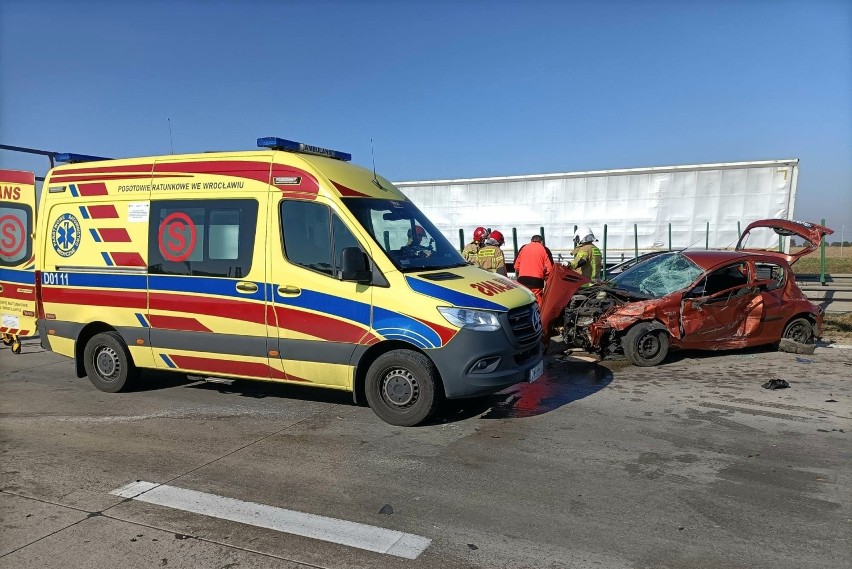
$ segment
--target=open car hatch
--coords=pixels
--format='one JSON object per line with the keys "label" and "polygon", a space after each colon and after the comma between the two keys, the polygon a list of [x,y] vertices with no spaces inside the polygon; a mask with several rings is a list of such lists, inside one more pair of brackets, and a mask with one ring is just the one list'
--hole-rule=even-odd
{"label": "open car hatch", "polygon": [[[833,230],[823,226],[807,222],[779,219],[767,219],[753,222],[746,227],[737,243],[736,250],[750,252],[758,252],[780,257],[792,264],[802,257],[816,250],[820,244],[823,236],[833,234]],[[805,240],[804,248],[794,253],[787,253],[769,250],[765,248],[750,248],[746,246],[750,231],[760,228],[772,229],[777,235],[784,237],[799,237]]]}

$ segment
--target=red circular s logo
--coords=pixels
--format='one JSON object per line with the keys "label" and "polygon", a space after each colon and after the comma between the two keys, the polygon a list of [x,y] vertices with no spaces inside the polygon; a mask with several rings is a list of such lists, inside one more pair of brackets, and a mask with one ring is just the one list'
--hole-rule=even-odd
{"label": "red circular s logo", "polygon": [[16,216],[9,214],[0,217],[0,255],[11,258],[17,255],[24,247],[26,240],[26,235],[23,222]]}
{"label": "red circular s logo", "polygon": [[186,213],[177,212],[169,215],[160,223],[158,238],[159,248],[163,257],[169,261],[178,262],[184,261],[190,257],[196,245],[196,228],[190,217]]}

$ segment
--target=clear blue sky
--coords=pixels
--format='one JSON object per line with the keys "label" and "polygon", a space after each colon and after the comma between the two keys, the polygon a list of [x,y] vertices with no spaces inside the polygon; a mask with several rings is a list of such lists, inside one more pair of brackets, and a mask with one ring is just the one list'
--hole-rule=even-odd
{"label": "clear blue sky", "polygon": [[[424,0],[327,2],[323,1],[66,1],[0,1],[0,143],[119,157],[170,153],[169,118],[175,153],[253,148],[257,136],[278,136],[352,152],[355,163],[370,166],[370,138],[374,140],[377,169],[391,180],[493,176],[698,163],[800,158],[800,176],[795,218],[817,221],[822,217],[849,241],[852,234],[852,2],[845,0],[707,2],[695,1],[503,2]],[[28,167],[19,157],[0,151],[1,167]]]}

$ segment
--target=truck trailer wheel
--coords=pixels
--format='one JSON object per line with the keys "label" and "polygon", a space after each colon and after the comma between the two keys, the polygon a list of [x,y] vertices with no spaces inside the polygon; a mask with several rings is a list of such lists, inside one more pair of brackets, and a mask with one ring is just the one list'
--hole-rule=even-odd
{"label": "truck trailer wheel", "polygon": [[391,425],[402,426],[412,426],[422,423],[432,415],[438,406],[438,374],[432,362],[423,354],[409,350],[400,349],[388,352],[378,357],[367,371],[365,385],[366,398],[371,409],[383,420]]}
{"label": "truck trailer wheel", "polygon": [[129,387],[136,375],[136,370],[128,351],[120,335],[115,332],[103,332],[92,337],[85,346],[83,356],[86,373],[93,385],[102,391],[111,393],[118,392],[125,388]]}
{"label": "truck trailer wheel", "polygon": [[669,339],[666,331],[655,328],[650,323],[642,322],[632,327],[623,338],[622,345],[626,357],[633,365],[644,367],[654,366],[662,362],[667,355],[669,346]]}

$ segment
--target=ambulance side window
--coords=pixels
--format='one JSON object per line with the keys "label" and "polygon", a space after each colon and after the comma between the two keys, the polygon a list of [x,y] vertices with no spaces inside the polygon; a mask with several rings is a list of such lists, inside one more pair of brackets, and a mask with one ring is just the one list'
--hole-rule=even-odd
{"label": "ambulance side window", "polygon": [[333,214],[327,206],[311,202],[295,201],[283,201],[281,205],[281,213],[284,254],[291,263],[331,276],[338,275],[340,268],[343,248],[360,246],[357,240],[337,215]]}
{"label": "ambulance side window", "polygon": [[334,275],[339,276],[342,269],[342,252],[344,248],[353,247],[357,247],[361,248],[359,243],[356,238],[337,215],[333,215],[333,231],[334,253],[333,257],[334,261]]}
{"label": "ambulance side window", "polygon": [[281,212],[284,252],[286,257],[291,263],[326,274],[332,275],[330,222],[330,212],[327,206],[315,203],[296,201],[283,201],[281,205]]}
{"label": "ambulance side window", "polygon": [[149,235],[149,273],[156,274],[244,278],[251,268],[257,220],[257,202],[253,200],[169,200],[152,202]]}

